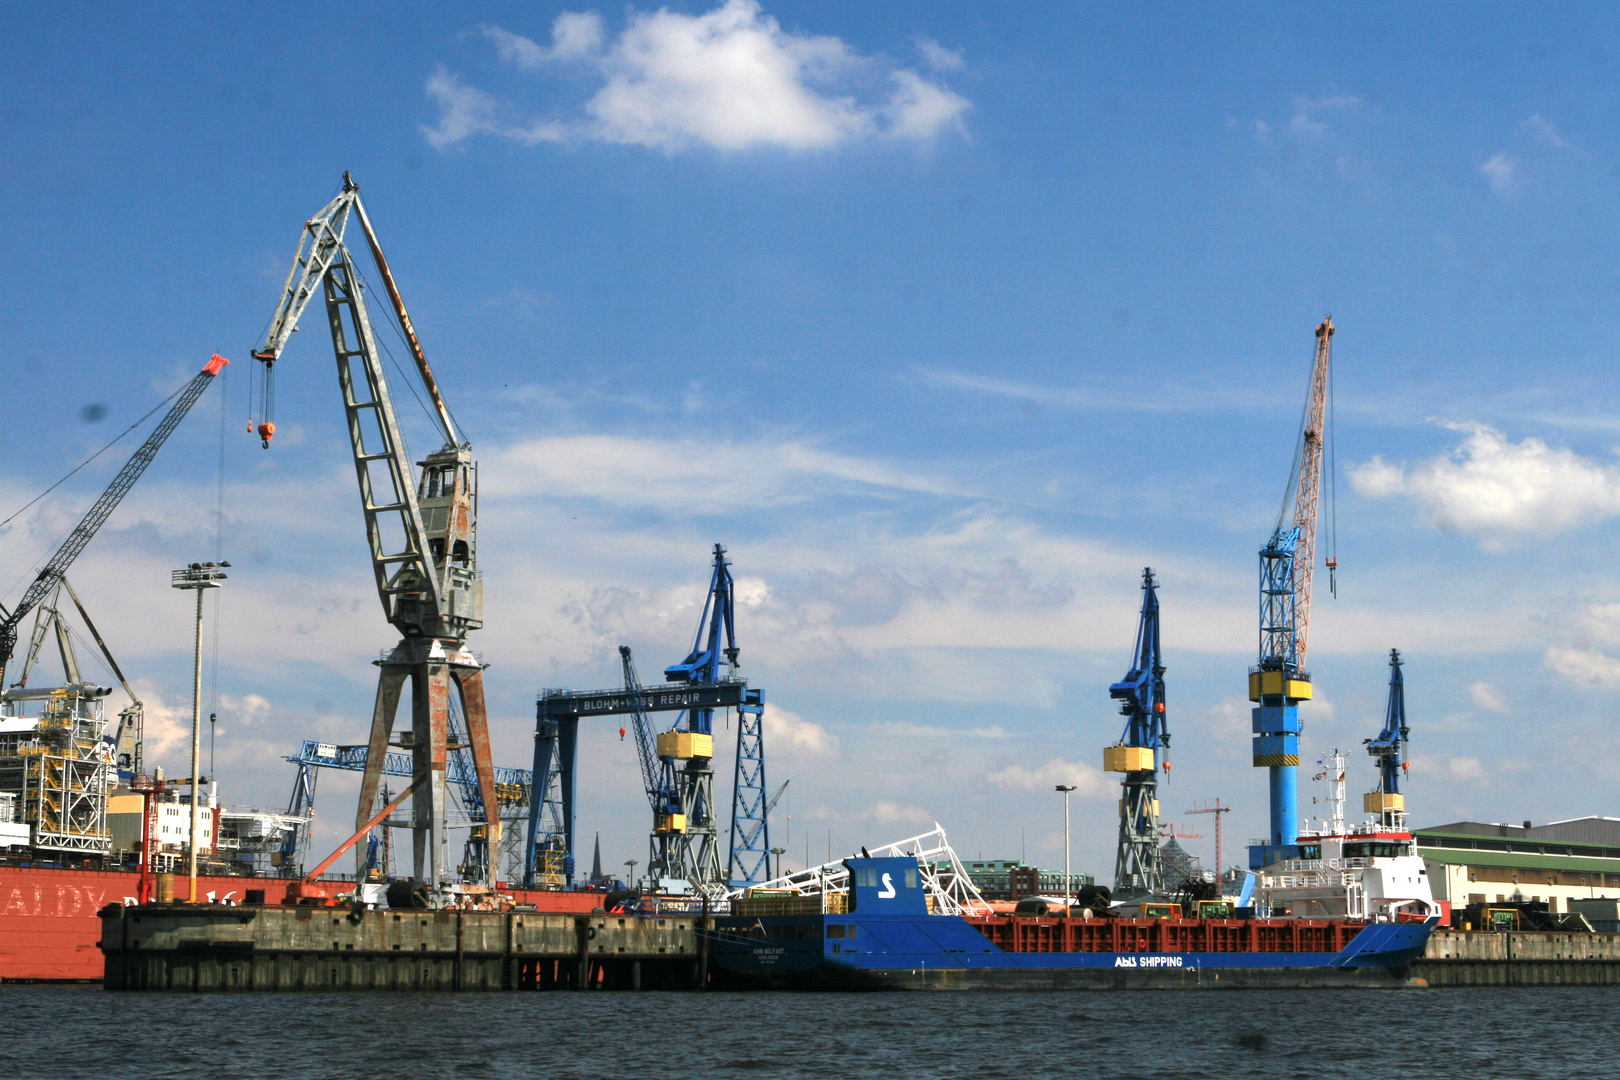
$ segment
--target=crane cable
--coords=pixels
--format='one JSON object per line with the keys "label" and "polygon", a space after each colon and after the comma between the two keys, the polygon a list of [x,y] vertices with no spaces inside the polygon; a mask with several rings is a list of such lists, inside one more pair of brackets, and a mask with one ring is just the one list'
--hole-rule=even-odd
{"label": "crane cable", "polygon": [[[145,423],[151,416],[178,397],[190,385],[189,381],[177,389],[97,451],[0,523],[2,529],[102,455],[133,431]],[[39,569],[40,564],[36,563],[26,569],[6,590],[5,595],[9,595],[20,584]],[[72,532],[75,525],[56,538],[49,550],[54,553]]]}

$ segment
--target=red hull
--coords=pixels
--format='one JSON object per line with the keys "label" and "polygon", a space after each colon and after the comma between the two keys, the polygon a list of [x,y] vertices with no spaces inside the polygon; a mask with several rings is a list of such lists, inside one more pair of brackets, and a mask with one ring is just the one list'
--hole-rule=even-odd
{"label": "red hull", "polygon": [[[0,866],[0,982],[35,981],[101,981],[104,961],[97,945],[101,928],[96,913],[107,904],[135,900],[140,876],[131,872]],[[282,903],[293,880],[237,877],[200,877],[198,892],[205,900],[211,892],[220,900],[243,901],[247,889],[264,889],[266,903]],[[602,893],[511,890],[515,898],[550,913],[586,913],[601,905]],[[328,896],[354,888],[352,882],[317,882],[315,889]],[[187,899],[189,880],[175,876],[176,899]]]}

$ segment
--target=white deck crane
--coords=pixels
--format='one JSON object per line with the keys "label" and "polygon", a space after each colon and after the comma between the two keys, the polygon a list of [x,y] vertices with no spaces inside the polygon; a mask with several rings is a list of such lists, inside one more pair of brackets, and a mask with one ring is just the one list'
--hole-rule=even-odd
{"label": "white deck crane", "polygon": [[[303,312],[318,291],[324,295],[378,593],[387,619],[402,634],[399,643],[377,663],[380,676],[355,824],[362,827],[371,815],[389,744],[410,750],[415,764],[412,791],[413,873],[435,896],[449,884],[453,867],[445,856],[446,774],[449,753],[470,750],[484,810],[485,852],[497,851],[501,836],[500,816],[487,810],[498,805],[482,678],[484,664],[466,647],[469,633],[483,626],[482,587],[476,564],[477,466],[442,397],[361,200],[359,188],[345,172],[341,192],[308,222],[266,337],[253,356],[264,365],[264,410],[257,431],[267,449],[274,434],[272,373]],[[400,430],[356,265],[343,237],[351,216],[359,223],[428,398],[444,446],[424,458],[416,479]],[[460,694],[469,745],[450,742],[450,683]],[[410,729],[394,737],[394,720],[407,678],[412,682]],[[481,869],[488,884],[494,885],[497,860],[485,857]]]}

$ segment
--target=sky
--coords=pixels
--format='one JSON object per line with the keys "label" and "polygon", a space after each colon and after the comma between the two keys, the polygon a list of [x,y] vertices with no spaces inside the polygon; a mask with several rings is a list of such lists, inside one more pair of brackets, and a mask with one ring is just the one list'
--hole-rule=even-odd
{"label": "sky", "polygon": [[[1160,580],[1173,764],[1160,804],[1185,846],[1213,863],[1214,817],[1186,812],[1220,798],[1228,865],[1265,829],[1265,771],[1251,768],[1245,675],[1257,649],[1256,557],[1283,503],[1318,322],[1334,317],[1333,437],[1322,531],[1338,552],[1337,598],[1319,586],[1309,636],[1317,698],[1302,709],[1308,762],[1336,746],[1350,754],[1350,798],[1376,783],[1361,744],[1381,727],[1392,647],[1405,659],[1414,825],[1619,814],[1620,402],[1610,375],[1620,320],[1620,54],[1615,13],[1600,6],[965,4],[702,0],[669,4],[13,5],[0,12],[0,519],[0,598],[9,605],[134,447],[132,435],[13,519],[13,514],[177,389],[216,351],[233,361],[70,573],[150,714],[149,761],[183,773],[190,714],[190,606],[167,572],[197,558],[233,562],[206,635],[204,710],[218,713],[215,774],[233,805],[284,806],[299,740],[364,741],[380,652],[394,643],[372,587],[329,344],[316,311],[278,364],[274,447],[248,434],[250,368],[305,222],[354,175],[447,399],[481,463],[486,678],[498,763],[527,766],[537,690],[615,686],[618,644],[632,645],[644,675],[686,656],[698,621],[713,543],[726,544],[737,580],[741,674],[765,691],[768,783],[792,780],[772,825],[790,867],[945,826],[960,855],[1063,865],[1062,784],[1070,784],[1073,866],[1111,880],[1119,779],[1100,768],[1123,723],[1106,691],[1129,668],[1144,566]],[[630,745],[605,721],[581,737],[581,862],[598,832],[608,869],[645,856],[647,816]],[[339,773],[321,779],[316,847],[342,839],[357,784]],[[424,411],[396,390],[413,451],[436,448]],[[721,728],[720,797],[728,805],[732,729]],[[1324,793],[1305,767],[1300,802],[1313,815]]]}

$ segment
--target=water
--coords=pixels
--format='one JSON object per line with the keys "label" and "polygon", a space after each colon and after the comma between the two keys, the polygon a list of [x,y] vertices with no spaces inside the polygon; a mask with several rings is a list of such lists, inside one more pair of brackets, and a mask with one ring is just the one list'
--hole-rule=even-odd
{"label": "water", "polygon": [[420,1077],[601,1079],[618,1077],[730,1077],[1081,1078],[1371,1080],[1445,1074],[1475,1080],[1620,1075],[1620,1037],[1612,1028],[1620,988],[1470,990],[809,994],[728,994],[604,993],[208,995],[110,994],[93,987],[0,986],[0,1076],[108,1080],[129,1077],[251,1080]]}

